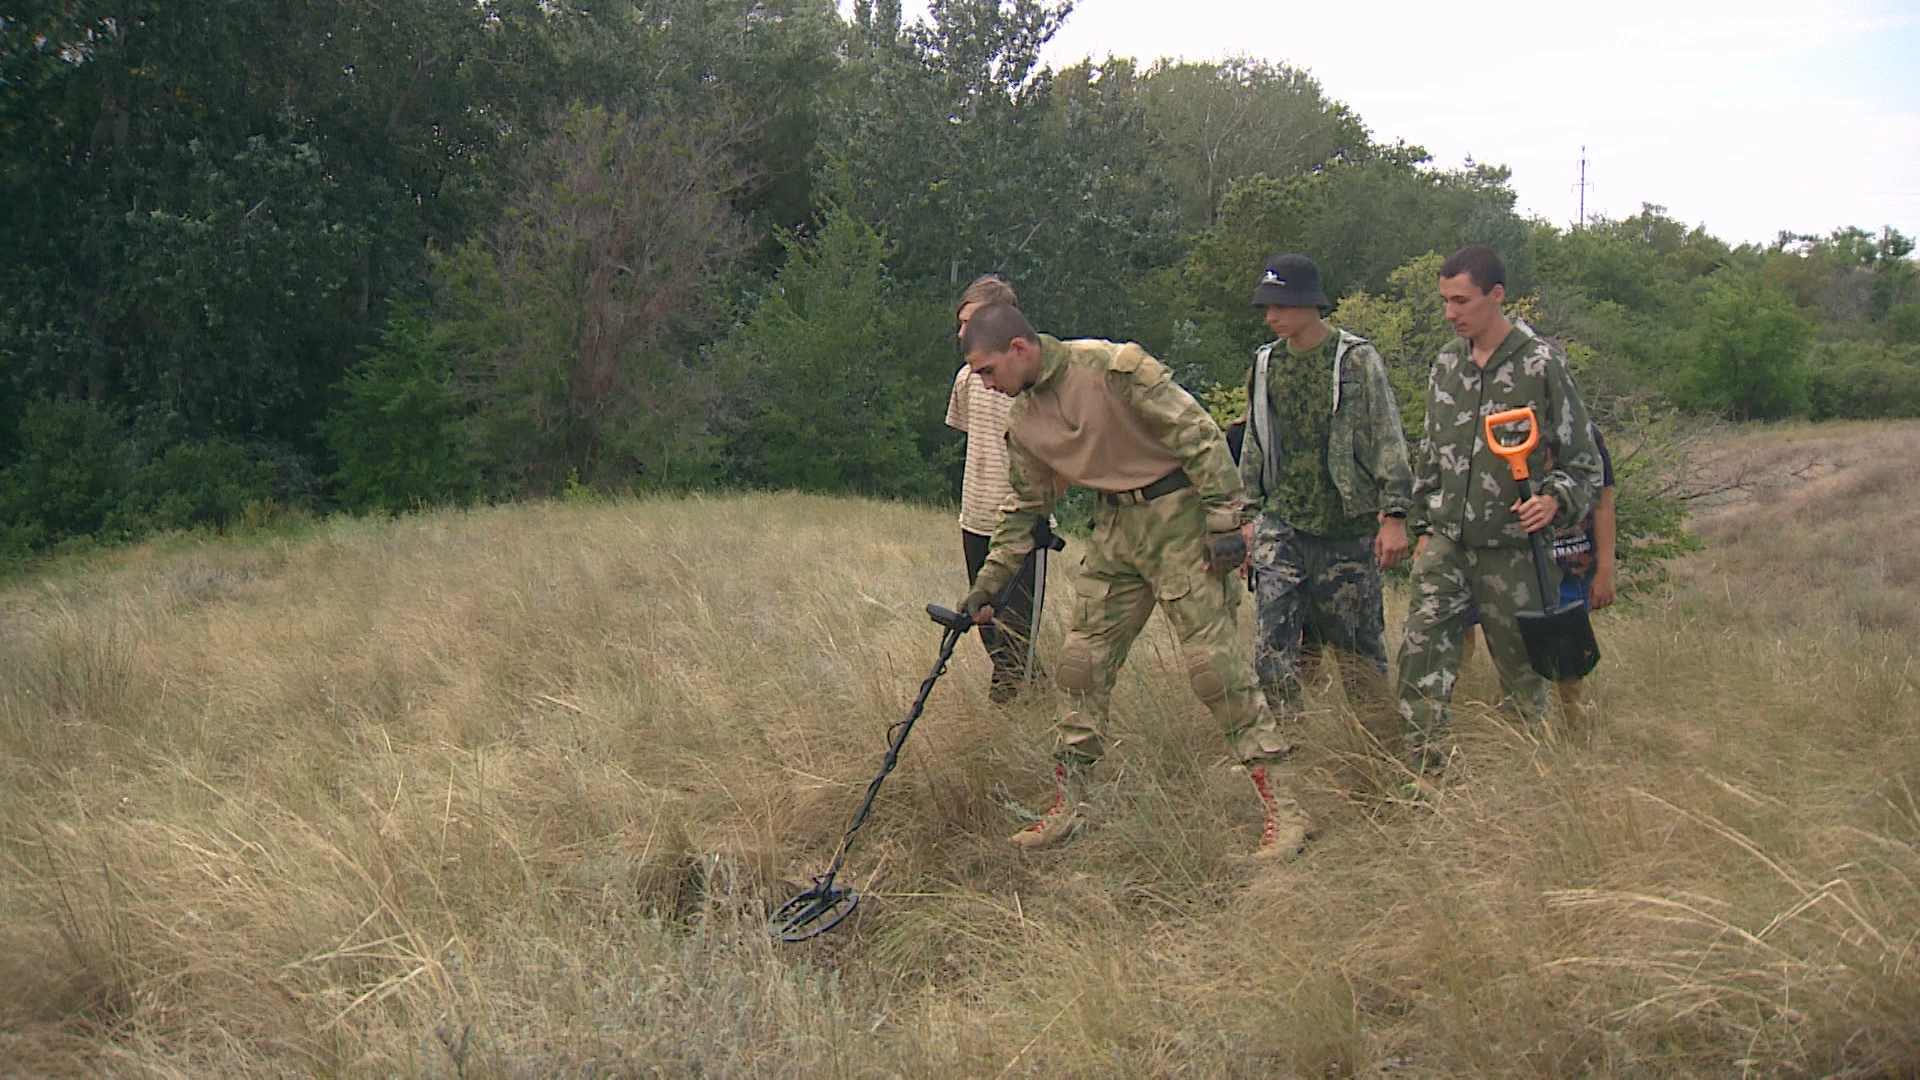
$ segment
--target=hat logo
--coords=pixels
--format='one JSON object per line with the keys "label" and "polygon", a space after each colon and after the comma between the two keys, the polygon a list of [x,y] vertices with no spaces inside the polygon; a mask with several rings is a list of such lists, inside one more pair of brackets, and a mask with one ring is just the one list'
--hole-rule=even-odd
{"label": "hat logo", "polygon": [[1265,273],[1261,281],[1262,285],[1271,284],[1285,286],[1286,282],[1274,271],[1269,269]]}

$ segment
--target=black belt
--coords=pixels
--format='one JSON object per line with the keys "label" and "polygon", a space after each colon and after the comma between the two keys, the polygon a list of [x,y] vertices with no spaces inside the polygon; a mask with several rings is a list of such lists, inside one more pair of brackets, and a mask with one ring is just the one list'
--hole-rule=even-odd
{"label": "black belt", "polygon": [[1139,505],[1191,486],[1192,481],[1182,468],[1177,468],[1165,476],[1142,488],[1119,492],[1099,492],[1099,500],[1113,506]]}

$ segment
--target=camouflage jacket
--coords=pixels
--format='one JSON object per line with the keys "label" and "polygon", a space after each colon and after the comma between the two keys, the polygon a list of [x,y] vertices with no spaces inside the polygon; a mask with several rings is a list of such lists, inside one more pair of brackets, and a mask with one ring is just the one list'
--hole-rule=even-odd
{"label": "camouflage jacket", "polygon": [[1511,548],[1528,546],[1529,539],[1510,508],[1520,497],[1507,463],[1485,446],[1482,418],[1498,412],[1530,406],[1539,418],[1541,439],[1527,460],[1535,491],[1556,496],[1559,506],[1555,528],[1572,527],[1590,511],[1602,483],[1602,468],[1585,407],[1562,351],[1518,323],[1481,369],[1472,361],[1470,341],[1459,337],[1442,348],[1430,374],[1425,429],[1414,457],[1414,508],[1408,524],[1417,533],[1436,532],[1469,547]]}
{"label": "camouflage jacket", "polygon": [[1171,372],[1139,346],[1092,339],[1064,341],[1041,335],[1042,365],[1035,382],[1015,397],[1006,421],[1011,496],[1001,505],[988,556],[973,586],[995,594],[1014,576],[1033,544],[1033,526],[1052,511],[1062,481],[1099,490],[1130,490],[1143,487],[1177,468],[1186,471],[1205,514],[1208,531],[1225,532],[1237,527],[1241,516],[1242,487],[1223,433],[1204,408],[1172,379]]}
{"label": "camouflage jacket", "polygon": [[[1338,329],[1328,389],[1331,404],[1326,455],[1327,471],[1349,516],[1410,513],[1412,503],[1412,476],[1401,418],[1383,358],[1368,340]],[[1239,468],[1248,499],[1265,510],[1273,509],[1273,485],[1281,474],[1281,436],[1272,429],[1276,419],[1265,376],[1274,349],[1287,347],[1278,340],[1257,350],[1248,385],[1249,417]]]}

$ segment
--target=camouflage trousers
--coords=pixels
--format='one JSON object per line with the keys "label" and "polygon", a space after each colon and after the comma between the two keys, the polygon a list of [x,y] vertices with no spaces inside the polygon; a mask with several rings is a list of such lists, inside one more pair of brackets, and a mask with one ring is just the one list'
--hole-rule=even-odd
{"label": "camouflage trousers", "polygon": [[1432,767],[1445,759],[1439,743],[1447,730],[1447,711],[1461,663],[1463,632],[1476,605],[1485,640],[1503,689],[1528,721],[1538,723],[1550,717],[1551,684],[1531,668],[1516,619],[1519,612],[1540,610],[1539,589],[1529,549],[1467,548],[1435,533],[1412,569],[1412,595],[1398,659],[1397,705],[1406,725],[1406,756],[1419,767]]}
{"label": "camouflage trousers", "polygon": [[1191,487],[1133,506],[1096,505],[1093,532],[1077,576],[1071,624],[1054,677],[1061,696],[1056,758],[1074,768],[1098,761],[1107,750],[1110,697],[1119,670],[1157,603],[1163,609],[1180,643],[1190,687],[1219,723],[1234,754],[1245,763],[1261,763],[1282,760],[1293,748],[1281,734],[1256,683],[1253,667],[1239,642],[1237,615],[1245,590],[1237,574],[1215,577],[1205,569],[1206,532],[1204,510]]}
{"label": "camouflage trousers", "polygon": [[1299,533],[1275,515],[1262,515],[1254,527],[1249,576],[1256,604],[1255,666],[1266,700],[1283,721],[1299,711],[1303,691],[1299,677],[1303,647],[1331,645],[1362,661],[1359,665],[1344,657],[1339,668],[1350,699],[1356,705],[1377,688],[1383,688],[1387,669],[1382,581],[1376,562],[1372,536],[1328,538]]}

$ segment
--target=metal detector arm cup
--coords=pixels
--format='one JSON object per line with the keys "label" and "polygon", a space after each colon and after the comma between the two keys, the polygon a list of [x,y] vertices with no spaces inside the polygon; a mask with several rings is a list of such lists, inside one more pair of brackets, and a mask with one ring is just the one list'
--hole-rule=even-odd
{"label": "metal detector arm cup", "polygon": [[[1515,480],[1523,483],[1529,479],[1528,455],[1539,443],[1539,424],[1532,408],[1528,406],[1504,411],[1487,416],[1484,421],[1485,441],[1492,452],[1505,459]],[[1528,432],[1523,441],[1512,445],[1502,443],[1495,434],[1496,427],[1519,422],[1528,423]]]}
{"label": "metal detector arm cup", "polygon": [[950,630],[958,631],[963,633],[972,626],[972,620],[963,613],[952,610],[936,604],[927,604],[926,609],[927,613],[933,621]]}
{"label": "metal detector arm cup", "polygon": [[[966,631],[974,625],[972,619],[964,612],[960,612],[935,604],[928,604],[925,609],[931,620],[950,630]],[[1003,609],[1012,598],[1019,584],[1020,574],[1016,573],[987,604],[997,611]],[[1035,562],[1041,550],[1063,550],[1066,542],[1050,531],[1026,556],[1026,562]]]}

